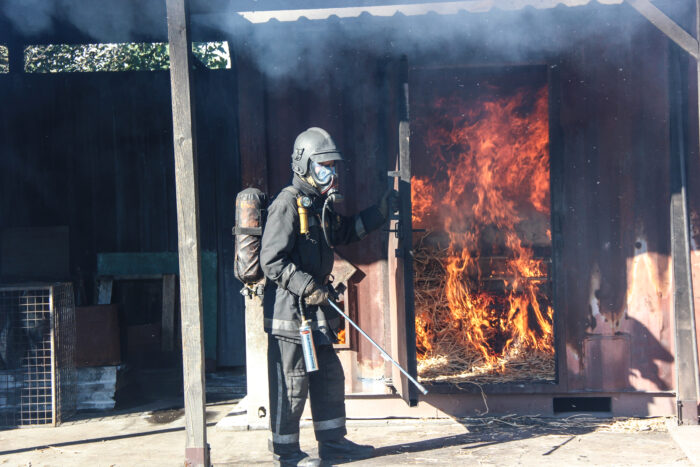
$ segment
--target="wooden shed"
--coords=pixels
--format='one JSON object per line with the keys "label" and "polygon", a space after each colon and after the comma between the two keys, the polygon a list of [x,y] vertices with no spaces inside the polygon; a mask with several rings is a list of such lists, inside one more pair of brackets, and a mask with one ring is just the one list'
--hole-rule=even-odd
{"label": "wooden shed", "polygon": [[[253,185],[274,194],[290,182],[289,157],[295,135],[313,125],[329,130],[347,158],[340,183],[347,200],[339,209],[351,213],[374,202],[388,186],[400,188],[403,209],[388,229],[373,233],[361,243],[337,250],[358,272],[351,282],[345,308],[369,334],[416,374],[434,348],[447,328],[463,333],[465,348],[486,327],[429,320],[418,261],[425,229],[435,234],[431,248],[446,251],[436,267],[478,268],[461,276],[471,301],[476,286],[492,295],[484,318],[491,324],[519,320],[544,347],[529,342],[525,333],[506,328],[482,341],[482,357],[494,359],[480,374],[438,373],[422,373],[431,394],[418,398],[375,349],[348,328],[345,344],[338,348],[346,373],[349,414],[471,414],[484,412],[557,413],[578,405],[618,415],[676,414],[683,420],[697,423],[697,300],[691,279],[699,273],[700,213],[696,41],[696,4],[692,1],[607,0],[603,1],[469,0],[457,2],[374,2],[370,5],[317,5],[312,1],[290,10],[281,2],[194,2],[191,14],[193,39],[228,41],[233,65],[226,70],[193,69],[199,179],[201,248],[214,256],[216,311],[204,324],[206,354],[220,366],[242,365],[244,360],[243,302],[232,270],[234,199],[239,189]],[[70,281],[85,285],[85,302],[97,301],[91,287],[100,276],[100,254],[175,253],[177,249],[172,125],[166,72],[24,74],[21,50],[29,44],[92,42],[96,33],[79,29],[68,15],[56,19],[52,30],[21,31],[9,16],[0,17],[0,42],[10,49],[9,73],[1,74],[0,229],[68,227]],[[488,151],[492,140],[470,132],[471,139],[453,139],[491,118],[483,112],[499,103],[510,128],[523,119],[526,133],[541,123],[543,140],[532,161],[545,171],[534,172],[519,141],[508,169],[500,166],[507,153]],[[145,17],[96,40],[113,42],[166,41],[165,7],[149,1]],[[474,209],[495,190],[513,209],[515,221],[478,220]],[[480,185],[468,167],[489,168],[501,177],[519,176],[517,183]],[[436,189],[426,220],[417,216],[418,180]],[[509,371],[533,355],[547,355],[541,375],[525,364],[527,376],[502,377]],[[458,322],[459,305],[442,277],[436,287],[445,293],[442,313]],[[513,272],[515,258],[538,261],[538,273]],[[467,193],[459,205],[447,206],[456,190]],[[114,2],[85,7],[96,16]],[[510,306],[529,292],[531,301],[508,312]],[[527,252],[514,253],[510,233]],[[546,184],[536,189],[534,177],[544,174]],[[419,407],[404,408],[396,393]],[[476,241],[463,235],[477,229],[482,235]],[[508,107],[523,91],[527,97]],[[456,154],[472,154],[459,163]],[[487,155],[494,165],[481,165]]]}

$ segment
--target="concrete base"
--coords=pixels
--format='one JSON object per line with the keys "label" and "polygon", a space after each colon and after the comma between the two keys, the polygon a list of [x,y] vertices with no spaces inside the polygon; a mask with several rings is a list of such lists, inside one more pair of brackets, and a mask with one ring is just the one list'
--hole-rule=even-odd
{"label": "concrete base", "polygon": [[115,408],[115,395],[117,387],[117,381],[119,370],[123,368],[122,366],[103,366],[101,367],[88,367],[76,368],[77,406],[77,410],[108,410]]}
{"label": "concrete base", "polygon": [[[583,426],[575,422],[568,424],[559,420],[536,419],[530,423],[516,418],[504,419],[483,418],[468,420],[427,419],[423,420],[376,420],[348,421],[348,438],[358,443],[374,445],[377,449],[373,458],[342,464],[346,466],[460,465],[500,466],[621,466],[660,465],[687,466],[693,465],[666,430],[649,429],[648,425],[630,424],[633,429],[616,432],[606,429],[614,421],[608,418]],[[50,465],[81,466],[104,465],[127,466],[183,466],[185,430],[184,410],[172,411],[177,417],[156,420],[155,414],[139,413],[67,423],[59,427],[41,427],[0,431],[0,464],[5,465]],[[209,429],[206,440],[211,446],[211,461],[214,466],[272,465],[272,457],[268,449],[269,432],[253,430],[234,433]],[[313,456],[319,455],[313,430],[308,423],[303,423],[300,440],[301,448]],[[214,422],[236,410],[234,405],[207,405],[207,419]]]}
{"label": "concrete base", "polygon": [[248,406],[251,400],[246,396],[234,406],[234,408],[221,419],[216,425],[216,429],[222,431],[237,431],[260,430],[269,430],[269,416],[262,417],[257,420],[253,417],[248,415]]}
{"label": "concrete base", "polygon": [[670,421],[667,425],[668,430],[672,438],[681,449],[692,464],[696,466],[700,466],[700,425],[686,425],[680,426]]}
{"label": "concrete base", "polygon": [[[639,417],[660,416],[675,416],[675,395],[671,393],[577,393],[555,394],[431,394],[423,396],[416,407],[410,407],[397,395],[357,394],[346,395],[346,410],[348,419],[412,418],[417,419],[475,417],[476,416],[512,414],[527,415],[554,416],[553,401],[554,397],[582,397],[591,396],[611,398],[612,412],[604,412],[609,416],[635,416]],[[307,403],[303,417],[310,418],[310,407]]]}
{"label": "concrete base", "polygon": [[247,425],[253,427],[263,426],[265,430],[269,425],[269,402],[267,357],[268,345],[268,336],[264,329],[264,315],[262,298],[258,296],[249,296],[245,298],[246,344],[246,368],[247,394],[244,400],[248,418]]}

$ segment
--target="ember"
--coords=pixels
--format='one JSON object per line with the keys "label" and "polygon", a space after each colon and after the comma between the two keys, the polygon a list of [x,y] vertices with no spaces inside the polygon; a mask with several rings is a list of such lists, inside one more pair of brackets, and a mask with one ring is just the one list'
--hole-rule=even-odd
{"label": "ember", "polygon": [[553,315],[549,275],[551,251],[549,157],[548,98],[546,86],[522,86],[507,94],[496,86],[485,86],[486,91],[469,97],[462,92],[436,99],[416,122],[417,133],[421,134],[430,168],[412,178],[413,223],[416,228],[426,229],[427,233],[414,237],[416,326],[419,375],[424,379],[434,380],[499,382],[554,378]]}

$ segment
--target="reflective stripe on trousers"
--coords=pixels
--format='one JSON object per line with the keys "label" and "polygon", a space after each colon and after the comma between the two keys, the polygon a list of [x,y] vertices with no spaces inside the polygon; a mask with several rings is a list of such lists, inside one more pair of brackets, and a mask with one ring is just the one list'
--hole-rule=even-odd
{"label": "reflective stripe on trousers", "polygon": [[345,427],[346,421],[345,417],[340,417],[335,419],[320,421],[314,421],[313,426],[316,432],[336,429],[340,428]]}
{"label": "reflective stripe on trousers", "polygon": [[277,453],[282,450],[289,449],[289,445],[299,445],[299,424],[307,396],[309,396],[316,437],[319,441],[338,439],[345,436],[344,376],[341,364],[332,346],[328,345],[316,346],[319,370],[310,374],[306,374],[301,346],[296,343],[279,339],[269,335],[268,361],[270,392],[270,414],[273,451]]}
{"label": "reflective stripe on trousers", "polygon": [[[265,328],[270,330],[287,331],[298,332],[300,324],[299,321],[290,320],[274,319],[265,318],[264,321]],[[311,321],[311,330],[318,330],[321,328],[337,329],[340,323],[340,317],[335,317],[329,320],[315,320]]]}

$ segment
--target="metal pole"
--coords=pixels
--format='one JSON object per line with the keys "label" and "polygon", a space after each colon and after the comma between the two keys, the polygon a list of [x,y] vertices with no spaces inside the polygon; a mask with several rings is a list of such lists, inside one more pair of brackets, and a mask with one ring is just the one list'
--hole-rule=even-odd
{"label": "metal pole", "polygon": [[407,377],[409,381],[413,383],[422,394],[427,395],[428,391],[403,368],[378,344],[365,332],[346,314],[330,299],[328,299],[328,303],[342,316],[356,329],[372,344],[379,350],[385,360],[390,362]]}

